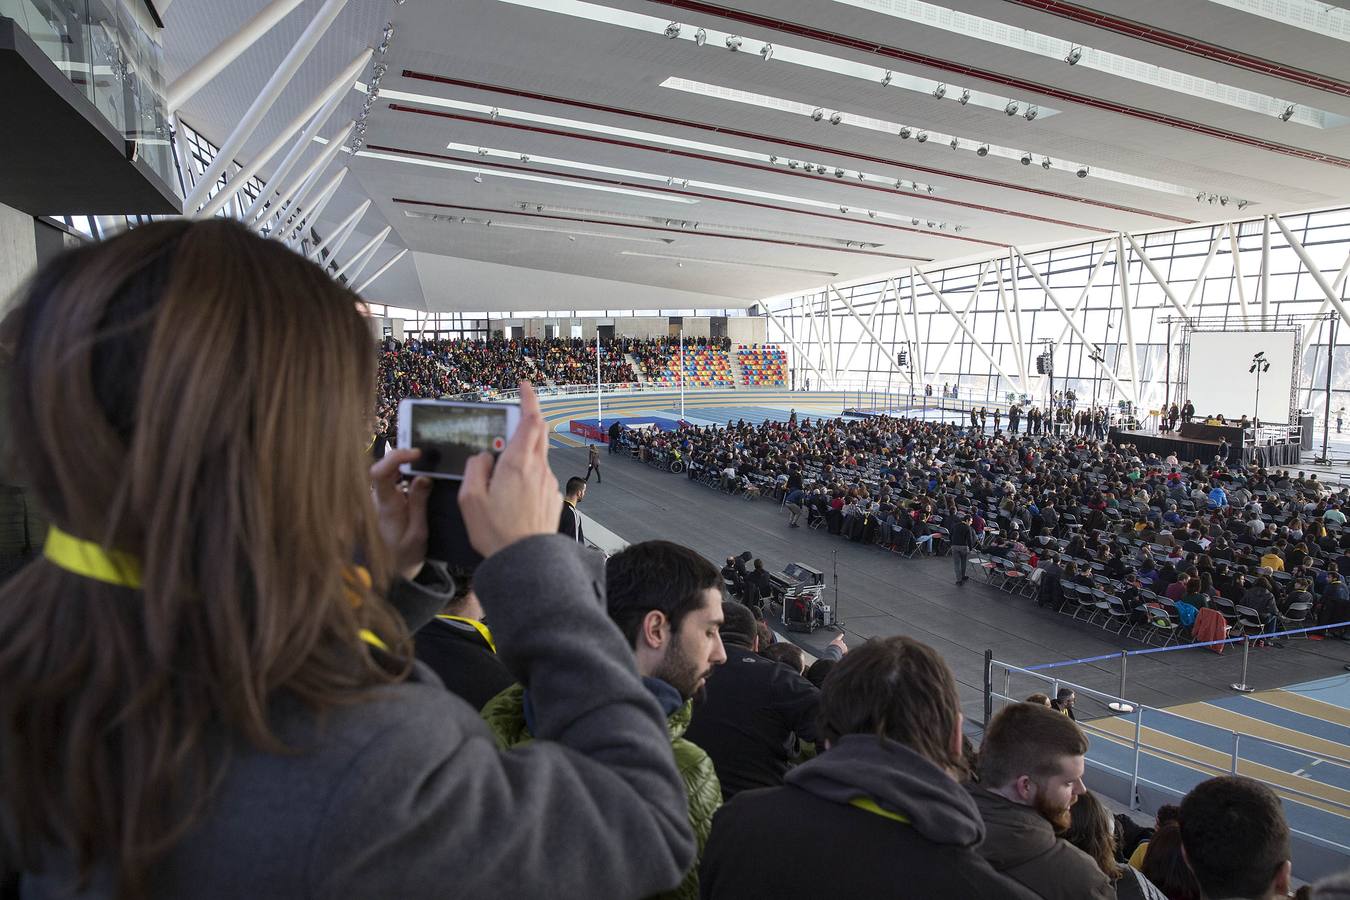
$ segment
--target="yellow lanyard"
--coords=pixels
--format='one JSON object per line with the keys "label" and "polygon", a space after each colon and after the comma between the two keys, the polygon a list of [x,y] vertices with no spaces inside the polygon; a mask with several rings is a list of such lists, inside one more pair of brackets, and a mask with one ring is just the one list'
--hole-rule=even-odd
{"label": "yellow lanyard", "polygon": [[876,802],[870,798],[864,797],[858,797],[849,801],[850,805],[879,816],[904,824],[909,824],[908,818],[900,814],[883,809]]}
{"label": "yellow lanyard", "polygon": [[139,562],[134,556],[118,551],[106,551],[96,543],[77,538],[50,524],[43,552],[48,560],[59,567],[78,575],[109,584],[136,589],[141,587],[140,567]]}
{"label": "yellow lanyard", "polygon": [[[74,574],[109,584],[135,589],[142,587],[139,562],[133,555],[118,551],[106,551],[96,543],[75,537],[54,525],[50,525],[43,551],[45,558],[57,566]],[[389,652],[387,644],[369,629],[361,629],[357,634],[364,643]],[[371,584],[369,574],[361,567],[355,567],[354,580],[367,587]]]}
{"label": "yellow lanyard", "polygon": [[492,651],[496,653],[495,643],[488,627],[482,622],[468,618],[451,615],[438,615],[437,618],[445,620],[463,622],[473,627],[484,639]]}

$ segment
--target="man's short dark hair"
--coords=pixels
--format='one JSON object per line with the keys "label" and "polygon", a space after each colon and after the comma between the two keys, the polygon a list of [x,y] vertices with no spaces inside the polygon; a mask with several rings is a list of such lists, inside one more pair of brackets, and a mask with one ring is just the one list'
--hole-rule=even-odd
{"label": "man's short dark hair", "polygon": [[1184,798],[1180,806],[1181,840],[1189,863],[1206,897],[1264,898],[1283,863],[1290,859],[1290,834],[1278,796],[1268,787],[1249,778],[1238,776],[1222,776],[1200,783]]}
{"label": "man's short dark hair", "polygon": [[1042,778],[1058,772],[1063,756],[1084,756],[1088,748],[1088,738],[1069,716],[1042,705],[1027,703],[1014,703],[1001,710],[990,719],[980,750],[980,782],[992,789],[1002,788],[1024,775]]}
{"label": "man's short dark hair", "polygon": [[695,551],[669,541],[653,540],[630,545],[606,561],[606,597],[609,616],[619,627],[631,647],[635,645],[644,619],[649,612],[658,610],[665,614],[673,630],[678,630],[685,616],[702,605],[704,590],[722,587],[720,571]]}
{"label": "man's short dark hair", "polygon": [[585,486],[587,482],[583,478],[576,476],[571,476],[567,481],[565,487],[565,496],[571,497],[579,493]]}
{"label": "man's short dark hair", "polygon": [[801,648],[789,641],[780,641],[761,649],[760,653],[764,657],[786,665],[799,674],[803,671],[805,663],[805,657]]}
{"label": "man's short dark hair", "polygon": [[748,648],[753,644],[757,633],[757,622],[754,614],[747,605],[731,599],[724,599],[722,604],[723,614],[723,622],[719,629],[720,636],[724,644],[732,644]]}
{"label": "man's short dark hair", "polygon": [[961,711],[955,680],[948,666],[931,647],[903,635],[869,641],[846,655],[830,673],[823,686],[820,703],[821,736],[833,742],[848,734],[875,734],[901,743],[938,765],[960,771],[961,761],[952,744]]}

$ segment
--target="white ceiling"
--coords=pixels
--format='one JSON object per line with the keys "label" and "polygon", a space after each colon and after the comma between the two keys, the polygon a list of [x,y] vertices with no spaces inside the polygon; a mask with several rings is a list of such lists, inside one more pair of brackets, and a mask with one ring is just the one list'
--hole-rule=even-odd
{"label": "white ceiling", "polygon": [[[378,44],[385,21],[395,24],[382,89],[627,129],[934,185],[933,195],[873,186],[631,138],[623,143],[589,131],[381,96],[367,122],[367,149],[481,169],[481,184],[470,173],[359,155],[317,229],[325,234],[367,197],[374,202],[343,254],[351,253],[388,223],[394,230],[366,268],[367,276],[403,247],[411,251],[366,291],[372,301],[437,310],[744,307],[757,299],[935,261],[998,253],[1009,244],[1030,245],[1344,203],[1350,196],[1350,163],[1299,158],[1303,151],[1350,158],[1350,126],[1321,129],[1194,97],[828,0],[736,0],[719,6],[676,0],[605,0],[613,8],[740,35],[751,45],[764,40],[1053,108],[1035,121],[920,93],[707,45],[496,0],[351,0],[239,156],[255,154],[362,48]],[[1320,90],[1045,13],[1013,0],[953,0],[944,6],[1342,116],[1350,116],[1350,45],[1211,3],[1134,0],[1129,19],[1254,58],[1339,80],[1337,90]],[[948,147],[844,124],[659,87],[672,76],[914,126],[1045,155],[1251,201],[1242,213],[1180,196]],[[307,1],[184,106],[182,117],[219,144],[322,2]],[[170,81],[261,8],[265,0],[176,0],[165,16],[166,73]],[[541,163],[541,157],[667,176],[676,184]],[[353,90],[321,134],[359,114],[363,96]],[[767,192],[818,202],[826,208],[754,199],[721,188]],[[448,143],[528,154],[529,162],[447,150]],[[1125,5],[1098,0],[1089,6],[1118,17]],[[641,190],[645,197],[588,189],[584,185]],[[511,173],[554,179],[554,184],[506,177]],[[683,187],[682,179],[721,187]],[[861,40],[876,50],[840,46]]]}

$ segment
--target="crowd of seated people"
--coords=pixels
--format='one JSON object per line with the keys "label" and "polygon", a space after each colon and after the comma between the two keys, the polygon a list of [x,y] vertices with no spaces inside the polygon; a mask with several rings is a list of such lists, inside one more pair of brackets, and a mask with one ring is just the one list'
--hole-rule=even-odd
{"label": "crowd of seated people", "polygon": [[622,439],[646,453],[679,453],[687,464],[687,476],[735,493],[750,490],[785,502],[789,527],[812,526],[831,534],[909,554],[945,552],[951,526],[968,515],[981,554],[1044,570],[1036,579],[1039,602],[1059,608],[1076,586],[1103,593],[1092,600],[1123,608],[1126,623],[1143,625],[1158,615],[1170,622],[1179,636],[1189,635],[1201,619],[1226,633],[1235,626],[1250,633],[1271,632],[1286,624],[1333,624],[1350,620],[1350,590],[1340,573],[1350,573],[1350,533],[1341,529],[1350,497],[1311,476],[1255,466],[1230,467],[1222,461],[1183,463],[1097,440],[1091,432],[1025,435],[894,417],[798,420],[794,413],[788,421],[728,422],[725,427],[684,425],[678,432],[625,433]]}

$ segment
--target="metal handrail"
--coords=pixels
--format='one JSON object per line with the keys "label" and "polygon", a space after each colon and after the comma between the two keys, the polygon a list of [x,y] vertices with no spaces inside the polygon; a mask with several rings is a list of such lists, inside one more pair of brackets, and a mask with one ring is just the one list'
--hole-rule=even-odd
{"label": "metal handrail", "polygon": [[[997,699],[1009,702],[1018,702],[1007,692],[1013,671],[1051,684],[1051,691],[1057,693],[1061,686],[1071,687],[1075,692],[1129,706],[1133,711],[1123,718],[1134,718],[1135,736],[1132,743],[1135,758],[1134,771],[1126,774],[1131,776],[1131,809],[1137,805],[1137,787],[1140,781],[1139,766],[1141,751],[1145,748],[1154,753],[1189,762],[1208,770],[1223,772],[1223,768],[1181,753],[1146,743],[1142,736],[1144,710],[1163,713],[1226,733],[1231,737],[1232,745],[1228,774],[1237,774],[1239,762],[1244,760],[1240,753],[1242,740],[1252,740],[1301,755],[1320,759],[1350,768],[1350,761],[1328,754],[1314,754],[1306,749],[1256,735],[1251,735],[1163,709],[1152,707],[1036,671],[1000,661],[988,655],[986,660],[990,700]],[[1256,778],[1279,792],[1305,798],[1349,812],[1350,804]],[[1111,739],[1126,741],[1130,739],[1094,726],[1088,721],[1081,726]],[[994,667],[1003,670],[1005,683],[1004,692],[995,691],[992,686]]]}

